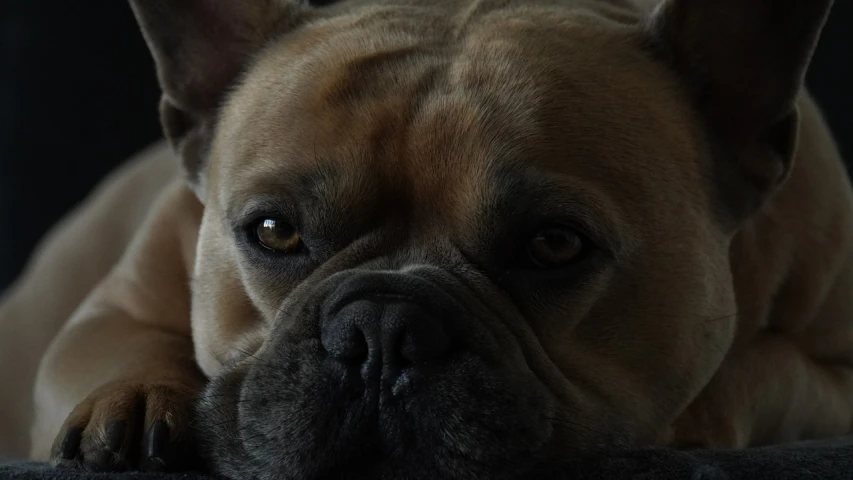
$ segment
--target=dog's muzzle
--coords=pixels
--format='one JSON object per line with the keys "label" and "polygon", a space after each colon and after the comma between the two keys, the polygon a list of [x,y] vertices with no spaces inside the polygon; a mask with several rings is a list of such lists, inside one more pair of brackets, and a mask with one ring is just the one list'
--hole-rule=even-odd
{"label": "dog's muzzle", "polygon": [[283,314],[261,352],[213,379],[200,406],[202,431],[207,439],[207,453],[221,474],[241,478],[509,478],[529,466],[552,433],[552,398],[526,365],[518,345],[506,333],[496,329],[494,319],[453,276],[436,268],[428,271],[347,271],[335,274],[316,285],[300,305]]}

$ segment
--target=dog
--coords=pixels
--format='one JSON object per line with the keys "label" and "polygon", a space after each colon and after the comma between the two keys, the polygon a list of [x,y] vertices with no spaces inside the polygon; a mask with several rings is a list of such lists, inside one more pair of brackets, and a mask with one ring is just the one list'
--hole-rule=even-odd
{"label": "dog", "polygon": [[4,378],[17,387],[18,425],[32,420],[31,458],[96,470],[182,468],[198,454],[215,473],[234,478],[531,478],[550,465],[618,447],[736,448],[847,434],[853,429],[853,194],[830,131],[802,83],[832,0],[349,0],[318,7],[296,0],[132,0],[132,6],[155,59],[163,94],[160,117],[172,152],[161,146],[115,176],[46,241],[28,272],[6,297],[0,321],[5,332],[36,330],[27,346],[4,334]]}

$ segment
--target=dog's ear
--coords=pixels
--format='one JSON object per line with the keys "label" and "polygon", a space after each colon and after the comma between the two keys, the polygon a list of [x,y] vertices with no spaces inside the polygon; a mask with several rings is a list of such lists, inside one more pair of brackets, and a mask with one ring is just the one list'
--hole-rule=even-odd
{"label": "dog's ear", "polygon": [[129,0],[154,58],[158,77],[163,93],[161,104],[161,120],[165,135],[182,158],[189,183],[203,201],[207,150],[212,137],[218,108],[227,92],[248,65],[253,55],[263,47],[272,37],[294,27],[304,15],[306,8],[300,0]]}
{"label": "dog's ear", "polygon": [[799,124],[797,99],[803,86],[806,72],[833,0],[663,0],[654,12],[650,26],[660,52],[682,77],[713,136],[717,156],[735,160],[719,162],[725,207],[730,221],[737,222],[754,213],[788,176],[796,153]]}

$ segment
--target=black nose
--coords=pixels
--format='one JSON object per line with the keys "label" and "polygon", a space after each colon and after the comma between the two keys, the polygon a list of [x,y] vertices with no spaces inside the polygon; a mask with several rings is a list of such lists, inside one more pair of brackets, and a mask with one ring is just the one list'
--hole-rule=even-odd
{"label": "black nose", "polygon": [[436,289],[419,281],[387,274],[371,274],[364,278],[354,278],[341,286],[333,297],[330,307],[326,309],[321,326],[321,341],[324,348],[338,361],[349,364],[370,363],[376,365],[403,367],[409,364],[440,358],[449,350],[451,338],[446,323],[448,319],[440,305],[445,300],[441,294],[430,294]]}

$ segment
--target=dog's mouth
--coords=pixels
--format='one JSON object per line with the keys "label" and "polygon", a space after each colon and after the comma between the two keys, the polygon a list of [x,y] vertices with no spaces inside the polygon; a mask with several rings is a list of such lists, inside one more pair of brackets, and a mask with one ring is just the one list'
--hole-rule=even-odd
{"label": "dog's mouth", "polygon": [[382,375],[369,384],[359,372],[329,359],[318,342],[304,342],[263,357],[246,359],[238,366],[212,380],[200,403],[198,424],[210,465],[219,473],[234,478],[517,478],[535,464],[552,433],[549,397],[526,380],[499,371],[491,362],[462,351],[449,354],[440,364],[427,364],[396,369],[386,366]]}

